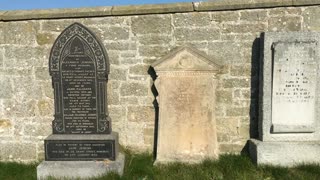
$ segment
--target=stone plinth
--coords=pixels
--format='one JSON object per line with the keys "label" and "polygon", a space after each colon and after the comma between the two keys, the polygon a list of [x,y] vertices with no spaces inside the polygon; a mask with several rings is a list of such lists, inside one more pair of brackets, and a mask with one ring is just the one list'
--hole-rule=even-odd
{"label": "stone plinth", "polygon": [[252,139],[249,144],[253,160],[259,164],[267,164],[287,166],[292,166],[301,163],[320,163],[320,150],[318,149],[320,141],[320,131],[319,112],[320,100],[318,94],[320,78],[319,72],[320,58],[319,53],[320,47],[319,43],[320,33],[306,32],[302,33],[296,32],[288,33],[266,33],[262,36],[263,44],[263,57],[261,62],[260,85],[259,136],[259,140]]}
{"label": "stone plinth", "polygon": [[60,178],[73,179],[85,179],[97,177],[105,175],[110,172],[114,172],[120,175],[124,174],[123,173],[125,156],[121,153],[119,153],[118,158],[114,161],[107,161],[109,160],[101,161],[43,161],[37,168],[37,179],[42,180],[48,179],[50,177]]}
{"label": "stone plinth", "polygon": [[159,94],[157,98],[159,105],[159,116],[158,133],[157,152],[156,163],[176,161],[198,162],[206,158],[216,158],[218,155],[218,149],[216,128],[215,115],[215,92],[216,84],[215,77],[220,67],[196,50],[188,47],[183,47],[156,62],[152,65],[156,71],[157,77],[155,84]]}

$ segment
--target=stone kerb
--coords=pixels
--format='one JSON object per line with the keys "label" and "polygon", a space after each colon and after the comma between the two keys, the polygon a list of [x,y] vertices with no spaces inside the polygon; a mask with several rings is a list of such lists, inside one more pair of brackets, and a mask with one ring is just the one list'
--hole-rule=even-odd
{"label": "stone kerb", "polygon": [[218,147],[214,107],[215,105],[215,90],[216,86],[215,75],[219,70],[220,66],[211,61],[201,53],[194,49],[187,47],[182,47],[173,52],[152,64],[158,77],[154,82],[159,94],[157,98],[159,105],[159,112],[158,135],[156,163],[165,163],[174,161],[191,162],[199,162],[207,158],[217,158],[219,153]]}

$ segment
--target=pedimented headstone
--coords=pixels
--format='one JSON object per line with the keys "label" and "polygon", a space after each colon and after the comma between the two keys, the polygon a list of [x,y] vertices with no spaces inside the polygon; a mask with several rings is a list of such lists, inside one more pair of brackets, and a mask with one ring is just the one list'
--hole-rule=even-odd
{"label": "pedimented headstone", "polygon": [[320,103],[318,94],[320,78],[319,70],[320,60],[320,47],[319,43],[320,37],[320,33],[306,32],[296,32],[274,33],[265,33],[263,37],[263,57],[261,62],[262,66],[260,76],[260,94],[259,135],[260,140],[251,139],[250,144],[250,153],[253,159],[259,164],[269,164],[287,166],[292,166],[301,163],[320,163],[320,130],[319,113]]}
{"label": "pedimented headstone", "polygon": [[199,162],[207,158],[217,158],[218,154],[218,148],[216,127],[215,114],[215,103],[216,75],[220,67],[200,52],[192,48],[186,47],[181,47],[167,56],[152,64],[158,77],[155,82],[155,85],[159,94],[157,98],[159,106],[159,114],[158,135],[156,163],[177,161],[188,162]]}
{"label": "pedimented headstone", "polygon": [[[74,23],[63,31],[54,44],[51,51],[49,63],[50,74],[52,77],[52,83],[54,90],[55,113],[52,125],[53,130],[53,134],[45,139],[45,161],[39,165],[37,169],[38,179],[42,179],[50,176],[58,178],[64,177],[73,178],[87,178],[99,176],[110,171],[115,171],[121,174],[123,170],[124,156],[119,153],[118,134],[111,131],[111,120],[108,115],[106,100],[106,84],[109,71],[109,64],[107,55],[102,45],[91,31],[79,23]],[[109,164],[103,161],[108,160]]]}

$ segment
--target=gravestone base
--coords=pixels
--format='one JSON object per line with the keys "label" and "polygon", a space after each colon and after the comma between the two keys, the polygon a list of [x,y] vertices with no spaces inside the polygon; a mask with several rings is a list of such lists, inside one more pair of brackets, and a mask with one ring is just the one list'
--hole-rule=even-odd
{"label": "gravestone base", "polygon": [[113,132],[110,134],[89,134],[83,135],[75,134],[77,135],[67,134],[53,134],[47,137],[44,144],[45,148],[45,161],[81,161],[98,160],[102,160],[106,159],[115,160],[119,151],[118,134],[119,133]]}
{"label": "gravestone base", "polygon": [[282,141],[270,142],[261,141],[256,139],[249,139],[249,151],[251,159],[258,165],[273,165],[277,166],[290,167],[303,164],[320,164],[320,141],[302,142],[294,141],[296,142],[286,142]]}
{"label": "gravestone base", "polygon": [[51,177],[59,179],[61,178],[72,179],[87,179],[102,176],[110,172],[114,172],[122,175],[123,173],[125,158],[124,154],[120,153],[115,161],[106,160],[102,161],[43,161],[37,168],[37,180],[47,179]]}

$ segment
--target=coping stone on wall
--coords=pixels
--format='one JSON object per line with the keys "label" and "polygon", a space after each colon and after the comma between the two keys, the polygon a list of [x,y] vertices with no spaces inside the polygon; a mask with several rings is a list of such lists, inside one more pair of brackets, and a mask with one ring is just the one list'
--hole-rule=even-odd
{"label": "coping stone on wall", "polygon": [[176,13],[189,12],[198,11],[196,12],[209,11],[236,10],[243,9],[270,8],[278,7],[301,6],[320,5],[320,1],[318,0],[272,0],[252,0],[249,2],[246,0],[219,0],[212,2],[189,2],[183,3],[161,4],[134,5],[126,6],[113,6],[97,7],[83,8],[61,9],[22,10],[6,11],[0,11],[0,21],[14,21],[21,20],[44,19],[78,18],[87,17],[119,16],[124,15],[131,15],[154,14]]}
{"label": "coping stone on wall", "polygon": [[110,16],[111,14],[112,7],[110,6],[108,7],[104,7],[82,8],[77,8],[55,9],[51,9],[29,10],[21,10],[7,11],[1,15],[1,11],[0,14],[0,20],[20,20],[41,19],[51,19],[66,18],[85,17],[89,17],[106,16]]}
{"label": "coping stone on wall", "polygon": [[221,1],[209,2],[195,2],[195,10],[198,11],[205,11],[220,10],[224,10],[243,9],[260,8],[279,7],[292,6],[292,0],[283,0],[279,1],[273,0],[255,0],[251,1],[245,0],[219,0]]}
{"label": "coping stone on wall", "polygon": [[121,6],[114,6],[112,10],[112,15],[131,15],[136,14],[134,15],[143,14],[155,14],[162,13],[181,12],[190,12],[194,11],[193,4],[191,3],[176,3],[172,4],[157,4],[151,5],[153,4],[141,5]]}

